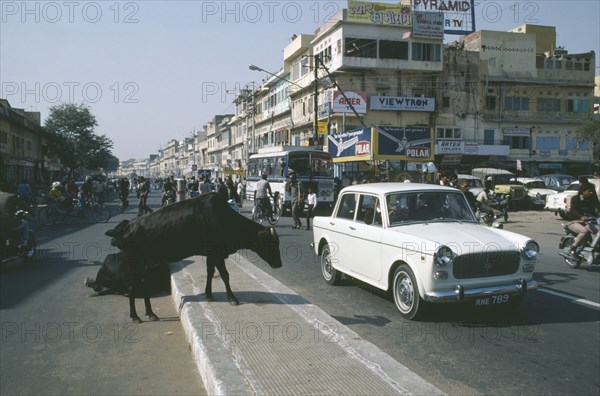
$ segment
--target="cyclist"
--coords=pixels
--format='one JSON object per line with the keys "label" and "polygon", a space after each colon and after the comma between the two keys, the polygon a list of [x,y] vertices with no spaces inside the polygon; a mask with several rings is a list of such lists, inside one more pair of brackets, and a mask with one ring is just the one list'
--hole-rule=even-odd
{"label": "cyclist", "polygon": [[255,194],[255,202],[261,206],[263,214],[266,214],[267,217],[272,219],[272,209],[269,197],[273,196],[270,184],[267,179],[267,174],[263,173],[261,176],[261,180],[257,182]]}
{"label": "cyclist", "polygon": [[91,199],[94,191],[93,189],[93,185],[91,176],[86,176],[85,181],[81,187],[79,193],[80,212],[81,214],[86,206],[86,200]]}

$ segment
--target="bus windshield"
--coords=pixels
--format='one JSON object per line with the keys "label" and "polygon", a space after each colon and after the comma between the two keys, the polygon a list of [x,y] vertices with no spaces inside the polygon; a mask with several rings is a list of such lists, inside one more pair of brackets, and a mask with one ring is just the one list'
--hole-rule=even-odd
{"label": "bus windshield", "polygon": [[290,152],[288,159],[288,171],[293,170],[298,177],[324,177],[333,178],[333,165],[328,153],[310,152]]}

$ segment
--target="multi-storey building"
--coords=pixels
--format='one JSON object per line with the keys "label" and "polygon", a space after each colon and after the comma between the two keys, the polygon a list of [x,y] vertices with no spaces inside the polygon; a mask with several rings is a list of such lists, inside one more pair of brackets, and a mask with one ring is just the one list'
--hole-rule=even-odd
{"label": "multi-storey building", "polygon": [[[447,49],[454,59],[462,59],[464,62],[447,62],[446,75],[451,76],[460,76],[461,84],[467,88],[468,97],[462,96],[446,109],[441,108],[439,118],[447,120],[449,116],[454,118],[454,124],[438,130],[436,137],[445,141],[456,140],[456,151],[463,155],[462,164],[468,166],[487,164],[515,170],[533,175],[548,173],[582,174],[590,171],[592,150],[588,143],[577,139],[577,130],[592,112],[593,102],[595,55],[593,51],[581,54],[569,54],[565,49],[556,46],[555,27],[523,25],[509,32],[479,31],[465,37],[453,48]],[[438,154],[445,154],[444,148],[438,143]],[[475,59],[469,52],[478,54]]]}
{"label": "multi-storey building", "polygon": [[60,164],[48,158],[44,159],[43,150],[43,138],[39,112],[30,112],[20,109],[12,108],[7,100],[0,98],[0,176],[2,185],[16,185],[23,179],[27,179],[31,184],[49,180],[53,173],[60,171]]}
{"label": "multi-storey building", "polygon": [[[419,163],[432,161],[444,170],[469,172],[474,167],[486,166],[501,167],[532,175],[559,173],[581,174],[590,172],[592,151],[590,144],[577,138],[577,131],[586,117],[594,112],[594,73],[596,62],[594,52],[572,54],[557,45],[555,27],[522,25],[509,32],[483,30],[473,33],[450,45],[443,45],[443,33],[435,16],[427,16],[433,29],[425,34],[403,19],[409,14],[397,15],[396,24],[371,23],[357,18],[355,9],[341,11],[311,34],[294,35],[283,52],[283,67],[258,86],[246,85],[235,98],[235,115],[215,116],[195,138],[194,149],[198,168],[214,170],[219,177],[244,170],[248,156],[262,147],[281,145],[311,145],[331,151],[331,147],[345,147],[349,133],[374,128],[372,145],[379,144],[377,151],[361,142],[362,157],[339,163],[337,174],[379,172],[383,169],[411,170]],[[408,150],[406,132],[409,128],[413,131],[427,131],[431,154],[421,155],[426,151]],[[163,157],[164,169],[172,172],[171,156],[168,144]],[[389,157],[380,157],[383,143],[395,147]],[[402,161],[393,159],[398,151],[405,153]]]}

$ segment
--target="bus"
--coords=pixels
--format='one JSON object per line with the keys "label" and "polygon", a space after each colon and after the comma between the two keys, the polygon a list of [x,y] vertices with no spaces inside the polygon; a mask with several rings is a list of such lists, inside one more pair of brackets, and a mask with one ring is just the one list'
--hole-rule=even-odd
{"label": "bus", "polygon": [[285,191],[285,184],[291,171],[295,172],[298,181],[303,183],[306,192],[310,186],[316,193],[318,198],[318,210],[332,207],[334,203],[334,176],[332,159],[329,153],[308,147],[296,146],[279,146],[260,149],[258,153],[251,156],[248,165],[246,179],[246,196],[247,200],[253,200],[256,185],[262,174],[266,173],[273,193],[278,192],[281,200],[280,205],[284,210],[291,210],[291,201],[290,194]]}

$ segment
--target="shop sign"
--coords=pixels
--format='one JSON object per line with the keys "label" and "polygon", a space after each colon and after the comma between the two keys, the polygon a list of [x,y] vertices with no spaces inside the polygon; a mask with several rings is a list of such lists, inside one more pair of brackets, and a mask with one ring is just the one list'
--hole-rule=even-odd
{"label": "shop sign", "polygon": [[413,36],[417,38],[421,38],[444,39],[444,14],[440,12],[414,12],[413,21]]}
{"label": "shop sign", "polygon": [[352,105],[358,114],[365,114],[367,110],[367,93],[363,91],[354,92],[352,91],[344,92],[346,97],[345,99],[340,91],[334,91],[332,107],[333,113],[353,113],[352,107],[349,105]]}
{"label": "shop sign", "polygon": [[370,110],[411,111],[422,111],[433,112],[435,109],[435,98],[413,97],[403,97],[381,96],[371,96],[370,103]]}

